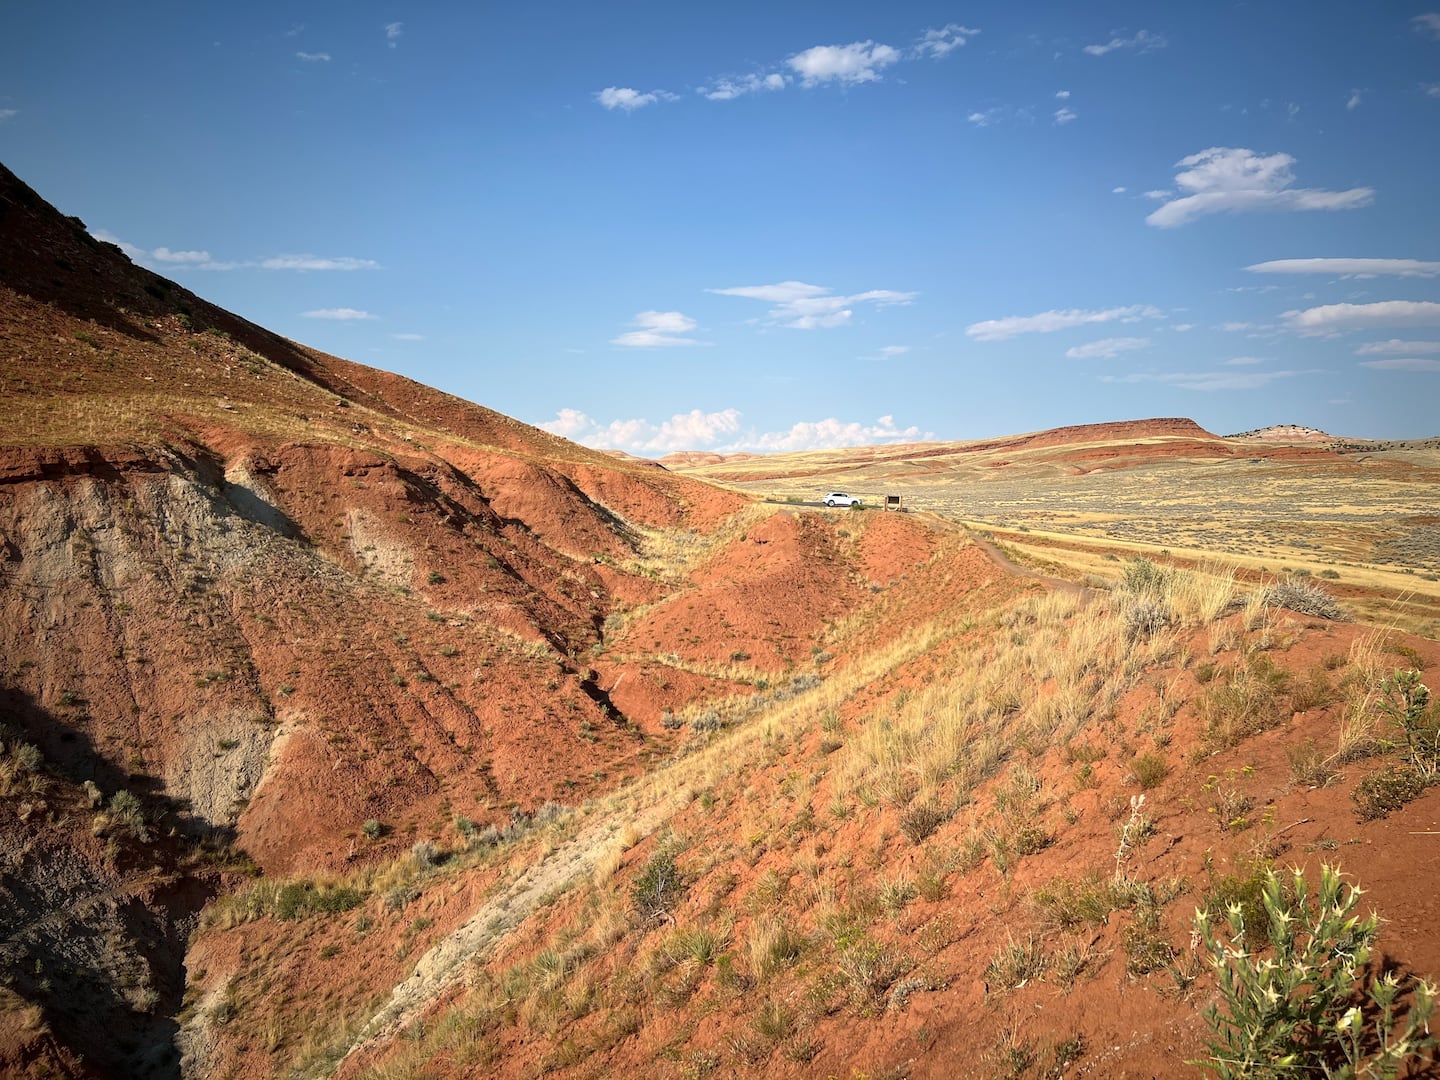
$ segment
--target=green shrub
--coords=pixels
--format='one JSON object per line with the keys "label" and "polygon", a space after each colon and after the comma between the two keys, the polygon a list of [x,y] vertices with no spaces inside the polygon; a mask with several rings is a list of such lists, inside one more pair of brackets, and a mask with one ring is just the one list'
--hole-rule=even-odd
{"label": "green shrub", "polygon": [[1428,781],[1433,781],[1440,770],[1440,719],[1430,707],[1431,695],[1427,686],[1420,682],[1419,670],[1396,671],[1381,683],[1379,706],[1383,714],[1402,731],[1406,745],[1406,760]]}
{"label": "green shrub", "polygon": [[1382,818],[1419,797],[1427,786],[1427,780],[1414,767],[1406,765],[1393,765],[1383,770],[1370,774],[1363,778],[1352,793],[1357,815],[1364,821]]}
{"label": "green shrub", "polygon": [[361,829],[363,835],[369,839],[374,840],[378,839],[383,836],[386,830],[384,825],[376,819],[369,819],[362,824]]}
{"label": "green shrub", "polygon": [[288,921],[298,919],[308,914],[321,913],[332,914],[352,910],[363,902],[364,894],[357,890],[343,887],[319,888],[310,882],[293,882],[282,885],[275,897],[274,914],[277,919]]}
{"label": "green shrub", "polygon": [[1159,785],[1169,773],[1169,765],[1164,755],[1148,751],[1132,760],[1129,767],[1132,776],[1144,790],[1149,790]]}
{"label": "green shrub", "polygon": [[1231,746],[1246,738],[1276,725],[1281,721],[1280,696],[1288,687],[1289,675],[1266,656],[1254,656],[1246,666],[1233,672],[1228,680],[1211,682],[1197,701],[1197,712],[1206,725],[1208,740],[1221,746]]}
{"label": "green shrub", "polygon": [[671,852],[663,849],[654,853],[631,886],[631,902],[637,913],[644,919],[652,919],[669,914],[672,907],[684,896],[687,886]]}
{"label": "green shrub", "polygon": [[937,800],[929,799],[912,805],[901,815],[900,824],[901,830],[912,844],[920,844],[948,819],[949,815]]}
{"label": "green shrub", "polygon": [[[1314,900],[1302,870],[1296,869],[1286,889],[1275,871],[1266,870],[1261,895],[1267,922],[1265,955],[1247,946],[1249,932],[1243,907],[1236,902],[1227,909],[1228,933],[1217,932],[1209,913],[1196,911],[1195,930],[1219,980],[1221,1001],[1204,1012],[1214,1037],[1206,1043],[1211,1055],[1196,1063],[1225,1080],[1274,1080],[1302,1076],[1396,1076],[1403,1065],[1438,1045],[1425,1026],[1433,1007],[1434,987],[1417,981],[1413,1006],[1400,1018],[1395,1007],[1401,986],[1394,974],[1372,979],[1366,988],[1362,978],[1378,933],[1379,917],[1356,915],[1361,890],[1343,886],[1338,871],[1326,865]],[[1365,1014],[1367,1005],[1375,1022],[1372,1031]],[[1342,1060],[1348,1069],[1334,1068]]]}
{"label": "green shrub", "polygon": [[1147,594],[1158,594],[1164,591],[1173,575],[1172,568],[1159,565],[1148,559],[1142,558],[1134,558],[1127,563],[1122,574],[1121,584],[1126,591],[1142,595]]}

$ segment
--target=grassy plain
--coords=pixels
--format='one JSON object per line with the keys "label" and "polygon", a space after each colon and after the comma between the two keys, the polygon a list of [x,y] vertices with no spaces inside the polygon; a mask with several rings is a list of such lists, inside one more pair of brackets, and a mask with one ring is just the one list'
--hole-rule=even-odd
{"label": "grassy plain", "polygon": [[1124,442],[967,449],[968,444],[911,446],[877,457],[877,448],[773,456],[686,470],[732,487],[782,500],[809,500],[832,488],[844,488],[879,506],[887,494],[900,495],[908,511],[930,512],[994,534],[1019,561],[1061,578],[1114,577],[1116,558],[1165,556],[1191,564],[1219,559],[1253,581],[1298,572],[1319,576],[1362,620],[1393,625],[1431,637],[1440,636],[1440,448],[1414,444],[1341,454],[1313,450],[1287,457],[1286,448],[1216,439],[1206,447],[1189,440],[1153,438]]}

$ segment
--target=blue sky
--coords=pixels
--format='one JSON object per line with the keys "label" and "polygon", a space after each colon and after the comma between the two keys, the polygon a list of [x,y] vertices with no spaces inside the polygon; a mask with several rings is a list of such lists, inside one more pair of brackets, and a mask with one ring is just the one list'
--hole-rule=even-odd
{"label": "blue sky", "polygon": [[920,438],[963,439],[1104,420],[1185,414],[1221,434],[1279,422],[1384,438],[1440,435],[1440,4],[1299,2],[1216,4],[531,3],[107,4],[58,2],[15,6],[0,44],[0,159],[65,212],[211,300],[299,341],[421,380],[587,443],[655,456],[677,449],[774,450]]}

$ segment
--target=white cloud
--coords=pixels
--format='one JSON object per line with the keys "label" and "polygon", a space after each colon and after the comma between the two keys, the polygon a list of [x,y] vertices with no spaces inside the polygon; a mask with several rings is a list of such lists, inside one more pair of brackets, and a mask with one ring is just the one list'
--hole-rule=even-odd
{"label": "white cloud", "polygon": [[1427,33],[1440,41],[1440,13],[1426,13],[1415,16],[1411,19],[1413,28],[1416,32]]}
{"label": "white cloud", "polygon": [[1062,107],[1053,113],[1055,125],[1064,125],[1076,119],[1078,115],[1075,111],[1067,107]]}
{"label": "white cloud", "polygon": [[1430,353],[1440,353],[1440,341],[1409,341],[1392,339],[1387,341],[1367,343],[1356,350],[1356,355],[1376,355]]}
{"label": "white cloud", "polygon": [[1226,390],[1249,390],[1258,389],[1278,380],[1322,373],[1317,369],[1256,372],[1142,373],[1135,373],[1124,375],[1101,375],[1100,380],[1107,383],[1156,383],[1174,385],[1184,389],[1208,392]]}
{"label": "white cloud", "polygon": [[1378,360],[1360,362],[1360,366],[1381,370],[1392,370],[1414,372],[1440,372],[1440,360],[1429,358],[1413,358],[1398,357]]}
{"label": "white cloud", "polygon": [[638,329],[623,333],[611,340],[611,344],[632,348],[686,347],[711,344],[700,340],[681,336],[697,328],[695,320],[677,311],[664,312],[651,310],[638,313],[630,324]]}
{"label": "white cloud", "polygon": [[1246,269],[1253,272],[1302,274],[1307,273],[1331,274],[1342,277],[1368,278],[1378,276],[1421,277],[1426,278],[1440,276],[1440,262],[1409,259],[1384,259],[1306,258],[1302,259],[1274,260],[1250,265]]}
{"label": "white cloud", "polygon": [[786,63],[801,79],[806,88],[834,81],[844,84],[855,84],[880,81],[883,69],[901,60],[901,52],[890,46],[868,40],[847,45],[816,46],[789,57]]}
{"label": "white cloud", "polygon": [[947,55],[955,49],[966,44],[968,39],[980,33],[978,29],[969,28],[957,23],[950,23],[939,29],[927,29],[917,41],[914,52],[918,55],[939,59]]}
{"label": "white cloud", "polygon": [[718,79],[710,86],[700,88],[697,92],[708,100],[717,101],[731,100],[752,93],[775,91],[782,89],[787,85],[787,77],[777,72],[762,75],[752,73],[742,76],[731,76]]}
{"label": "white cloud", "polygon": [[1365,187],[1339,191],[1293,188],[1292,156],[1281,152],[1265,156],[1244,148],[1213,147],[1181,159],[1177,164],[1176,186],[1189,193],[1164,204],[1146,218],[1147,223],[1159,227],[1177,227],[1204,215],[1223,212],[1331,210],[1350,209],[1371,204],[1375,189]]}
{"label": "white cloud", "polygon": [[1152,200],[1159,201],[1168,199],[1173,195],[1173,191],[1166,189],[1154,189],[1143,192],[1143,197]]}
{"label": "white cloud", "polygon": [[848,295],[833,295],[829,288],[796,281],[786,281],[772,285],[747,286],[705,290],[714,294],[760,300],[776,305],[767,315],[777,325],[798,329],[828,328],[844,325],[852,319],[854,305],[872,303],[879,307],[908,304],[919,294],[889,290],[874,290]]}
{"label": "white cloud", "polygon": [[1132,305],[1098,311],[1078,309],[1052,310],[1029,316],[1013,316],[995,320],[987,320],[970,325],[966,330],[968,336],[981,341],[1001,340],[1024,333],[1048,333],[1084,325],[1117,321],[1129,323],[1149,318],[1160,318],[1164,313],[1150,305]]}
{"label": "white cloud", "polygon": [[1061,100],[1066,100],[1070,98],[1071,94],[1070,90],[1060,90],[1055,93],[1055,98]]}
{"label": "white cloud", "polygon": [[1239,332],[1254,329],[1261,329],[1260,324],[1244,321],[1231,321],[1220,324],[1219,329],[1225,332]]}
{"label": "white cloud", "polygon": [[740,412],[732,408],[709,413],[696,409],[675,416],[657,425],[643,419],[617,419],[603,425],[579,410],[566,408],[559,411],[555,420],[539,425],[545,430],[595,448],[618,449],[640,454],[662,454],[675,451],[712,448],[721,438],[740,431]]}
{"label": "white cloud", "polygon": [[1124,186],[1117,186],[1111,189],[1111,194],[1122,194],[1126,193],[1128,189]]}
{"label": "white cloud", "polygon": [[311,255],[284,254],[255,260],[217,260],[206,250],[173,250],[162,246],[151,250],[124,241],[103,229],[95,229],[90,234],[100,241],[116,244],[136,263],[149,267],[159,266],[169,270],[193,270],[226,271],[241,269],[316,271],[340,271],[380,269],[380,264],[373,260],[348,257],[322,257]]}
{"label": "white cloud", "polygon": [[1195,324],[1189,323],[1182,323],[1178,324],[1174,324],[1171,328],[1174,332],[1187,332],[1195,328]]}
{"label": "white cloud", "polygon": [[1168,43],[1163,35],[1142,29],[1131,38],[1124,38],[1113,32],[1114,36],[1105,44],[1093,44],[1084,47],[1083,51],[1089,55],[1102,56],[1112,51],[1133,48],[1142,52],[1165,47]]}
{"label": "white cloud", "polygon": [[1353,111],[1359,107],[1362,102],[1362,97],[1365,91],[1361,89],[1352,89],[1350,96],[1346,103],[1346,107],[1347,111]]}
{"label": "white cloud", "polygon": [[1440,98],[1440,82],[1435,83],[1421,84],[1421,87],[1427,96]]}
{"label": "white cloud", "polygon": [[19,114],[19,111],[14,109],[0,109],[0,123],[7,121]]}
{"label": "white cloud", "polygon": [[682,450],[751,451],[774,452],[830,448],[933,438],[932,433],[922,433],[917,427],[897,428],[893,416],[882,416],[872,424],[842,421],[835,418],[797,423],[787,430],[771,432],[742,431],[740,411],[732,408],[708,413],[698,409],[675,415],[658,425],[643,419],[619,419],[602,424],[577,409],[560,409],[555,420],[539,425],[546,430],[595,448],[618,449],[637,454],[663,454]]}
{"label": "white cloud", "polygon": [[272,270],[319,271],[347,271],[380,269],[380,264],[373,260],[348,257],[322,257],[305,254],[287,254],[274,256],[260,260],[259,265],[262,269]]}
{"label": "white cloud", "polygon": [[91,235],[99,241],[117,245],[134,263],[151,268],[159,267],[168,271],[181,270],[233,270],[246,264],[230,261],[217,261],[205,250],[172,250],[163,246],[150,250],[125,241],[103,229],[91,230]]}
{"label": "white cloud", "polygon": [[426,340],[426,336],[418,333],[395,333],[390,335],[394,340],[412,342],[417,342]]}
{"label": "white cloud", "polygon": [[1307,335],[1380,327],[1440,325],[1440,303],[1425,301],[1406,301],[1393,300],[1362,304],[1341,303],[1285,312],[1286,328]]}
{"label": "white cloud", "polygon": [[1068,349],[1065,355],[1070,359],[1113,358],[1121,352],[1148,347],[1151,343],[1149,338],[1107,338]]}
{"label": "white cloud", "polygon": [[916,441],[931,438],[931,433],[922,433],[918,427],[896,428],[893,416],[878,417],[874,424],[848,423],[832,418],[814,422],[798,422],[787,431],[761,434],[735,449],[750,449],[766,452],[779,452],[824,449],[881,443]]}
{"label": "white cloud", "polygon": [[891,359],[903,355],[911,350],[911,346],[901,345],[886,345],[877,350],[880,359]]}
{"label": "white cloud", "polygon": [[150,252],[150,257],[159,262],[174,264],[208,264],[214,261],[209,253],[205,251],[173,251],[164,247],[159,247]]}
{"label": "white cloud", "polygon": [[319,52],[313,53],[302,51],[297,51],[295,55],[298,59],[307,62],[329,62],[332,56],[326,52]]}
{"label": "white cloud", "polygon": [[967,120],[971,123],[979,127],[985,127],[989,126],[997,120],[1001,114],[1002,110],[995,108],[984,111],[973,111],[967,116]]}
{"label": "white cloud", "polygon": [[594,97],[599,104],[608,110],[618,109],[628,112],[662,101],[673,101],[678,100],[677,96],[664,90],[658,90],[642,93],[631,88],[611,86],[595,93]]}
{"label": "white cloud", "polygon": [[396,21],[386,24],[384,29],[387,42],[390,48],[396,48],[398,41],[403,35],[403,22]]}
{"label": "white cloud", "polygon": [[1266,361],[1262,358],[1245,356],[1231,358],[1221,362],[1226,366],[1249,366],[1262,364]]}
{"label": "white cloud", "polygon": [[379,317],[366,311],[349,308],[332,308],[330,309],[320,309],[303,312],[302,316],[308,318],[344,321],[363,320],[375,320]]}

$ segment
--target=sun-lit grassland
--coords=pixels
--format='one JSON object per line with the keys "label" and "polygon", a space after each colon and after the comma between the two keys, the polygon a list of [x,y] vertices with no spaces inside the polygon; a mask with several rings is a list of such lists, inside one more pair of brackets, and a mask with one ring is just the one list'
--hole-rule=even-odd
{"label": "sun-lit grassland", "polygon": [[1440,631],[1440,449],[1413,447],[1350,455],[1340,459],[1203,459],[1113,464],[1081,474],[1045,458],[1054,448],[959,464],[956,455],[854,466],[842,473],[815,475],[785,458],[798,475],[749,480],[732,479],[753,461],[697,470],[699,475],[777,499],[813,499],[832,486],[843,486],[877,505],[885,494],[900,494],[909,510],[932,512],[997,534],[1028,562],[1063,577],[1114,576],[1104,555],[1173,557],[1191,562],[1220,558],[1248,574],[1280,576],[1295,570],[1337,577],[1355,617],[1436,637]]}
{"label": "sun-lit grassland", "polygon": [[[1135,564],[1114,591],[1035,593],[994,606],[958,607],[753,709],[733,709],[719,726],[690,726],[675,757],[648,776],[497,848],[457,845],[453,860],[417,861],[325,884],[361,893],[368,918],[397,920],[374,890],[397,879],[421,897],[443,896],[478,859],[495,868],[491,896],[572,844],[584,847],[501,951],[473,956],[461,991],[420,1023],[420,1010],[397,1017],[404,1031],[374,1075],[417,1076],[431,1062],[476,1069],[501,1063],[505,1045],[521,1038],[544,1046],[543,1068],[597,1063],[660,1012],[679,1018],[661,1055],[695,1076],[781,1057],[802,1064],[819,1052],[815,1029],[837,1013],[859,1022],[905,1007],[910,996],[982,976],[998,996],[1035,981],[1062,993],[1096,976],[1114,954],[1153,992],[1184,993],[1205,975],[1187,941],[1186,914],[1197,905],[1244,897],[1274,833],[1258,803],[1261,781],[1229,769],[1185,798],[1209,803],[1219,864],[1234,867],[1200,882],[1149,877],[1142,854],[1156,827],[1145,804],[1118,798],[1105,805],[1106,822],[1090,822],[1079,796],[1099,783],[1152,793],[1183,765],[1229,750],[1301,709],[1331,707],[1344,717],[1333,745],[1313,742],[1294,774],[1318,777],[1383,749],[1380,680],[1407,659],[1376,631],[1303,673],[1285,673],[1273,660],[1309,629],[1277,613],[1226,571],[1202,573]],[[1018,886],[1017,869],[1072,829],[1114,831],[1096,866],[1069,866],[1038,889]],[[352,1002],[315,1017],[312,1030],[345,1033],[327,1045],[286,1037],[274,1048],[278,1058],[328,1069],[371,1018]],[[935,903],[974,892],[979,885],[1010,930],[1009,939],[977,942]],[[316,916],[311,948],[323,948],[353,932],[355,914]],[[1181,747],[1171,737],[1182,709],[1203,725],[1200,741]],[[997,1054],[1024,1035],[1005,1031],[998,1013],[982,1037]],[[702,1038],[698,1021],[709,1014],[728,1018],[729,1036]],[[1123,938],[1096,932],[1116,910],[1126,914]],[[245,1025],[266,1025],[265,1002],[255,999]],[[914,679],[915,665],[940,657],[939,668]],[[1030,1049],[1059,1057],[1071,1051],[1058,1044]],[[505,909],[516,926],[530,913]]]}

